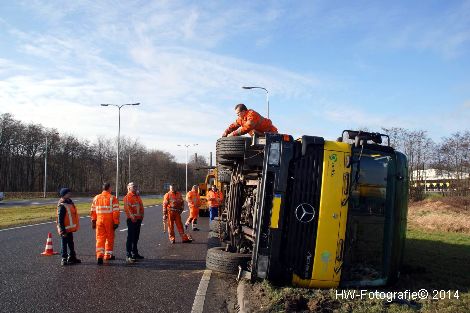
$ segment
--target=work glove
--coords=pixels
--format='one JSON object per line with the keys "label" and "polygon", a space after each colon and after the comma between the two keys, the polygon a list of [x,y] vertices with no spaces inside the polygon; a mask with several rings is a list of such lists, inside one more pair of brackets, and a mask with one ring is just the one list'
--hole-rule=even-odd
{"label": "work glove", "polygon": [[118,227],[120,225],[118,224],[114,224],[113,227],[115,231]]}
{"label": "work glove", "polygon": [[92,222],[92,229],[96,229],[96,222],[94,219]]}
{"label": "work glove", "polygon": [[233,133],[230,133],[225,136],[227,137],[232,137],[233,135]]}

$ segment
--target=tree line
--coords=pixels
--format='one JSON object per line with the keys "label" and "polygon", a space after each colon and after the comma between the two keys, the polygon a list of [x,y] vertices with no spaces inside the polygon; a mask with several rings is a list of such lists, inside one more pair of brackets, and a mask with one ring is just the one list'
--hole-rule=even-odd
{"label": "tree line", "polygon": [[[44,190],[44,162],[46,154],[46,137],[47,139],[47,191],[54,192],[65,186],[69,187],[75,192],[93,193],[99,191],[103,182],[110,182],[115,186],[116,174],[116,139],[106,138],[98,138],[96,142],[91,142],[66,134],[59,134],[57,130],[46,128],[39,124],[22,122],[16,119],[10,113],[0,114],[0,191],[11,192],[39,192]],[[135,139],[123,137],[120,141],[120,166],[119,176],[120,194],[124,192],[129,179],[139,184],[141,190],[147,193],[164,193],[165,184],[170,183],[177,184],[181,190],[185,190],[185,164],[178,163],[173,155],[167,152],[147,148]],[[188,185],[196,184],[203,181],[207,172],[196,168],[208,166],[205,158],[193,156],[188,164]],[[129,168],[129,155],[131,160]]]}
{"label": "tree line", "polygon": [[425,130],[410,130],[402,128],[384,128],[383,131],[390,136],[391,146],[404,153],[408,157],[409,167],[411,192],[411,196],[416,199],[422,198],[423,186],[416,183],[425,181],[426,170],[433,169],[441,176],[452,183],[448,189],[449,194],[463,196],[470,194],[470,131],[468,130],[457,132],[445,137],[441,138],[440,142],[433,141]]}
{"label": "tree line", "polygon": [[[17,192],[43,191],[44,165],[46,150],[46,136],[48,141],[47,152],[47,191],[56,191],[61,187],[66,186],[77,192],[98,192],[102,182],[108,181],[114,184],[116,175],[116,140],[109,138],[99,138],[94,143],[66,134],[60,134],[54,129],[46,128],[39,124],[25,123],[15,119],[10,113],[0,114],[0,191]],[[470,183],[470,130],[457,132],[436,142],[431,139],[426,130],[410,130],[402,128],[383,128],[382,131],[390,136],[391,146],[406,154],[409,162],[410,186],[414,186],[414,182],[422,181],[425,169],[436,169],[439,174],[453,179],[454,191],[459,194],[469,194]],[[132,180],[139,184],[143,191],[160,194],[164,192],[165,183],[177,183],[182,191],[185,186],[185,164],[176,162],[175,157],[167,152],[149,149],[134,139],[123,137],[120,142],[120,171],[119,175],[120,193],[124,192],[127,181]],[[188,168],[188,186],[196,184],[203,181],[207,171],[195,169],[207,166],[207,162],[204,158],[192,156]],[[128,161],[130,154],[131,166]]]}

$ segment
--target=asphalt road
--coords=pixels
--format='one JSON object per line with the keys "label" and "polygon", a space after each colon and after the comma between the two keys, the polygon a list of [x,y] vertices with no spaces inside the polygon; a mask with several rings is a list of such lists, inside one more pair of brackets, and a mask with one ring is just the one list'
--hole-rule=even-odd
{"label": "asphalt road", "polygon": [[[147,207],[139,241],[139,252],[146,258],[134,265],[125,265],[125,241],[127,236],[125,214],[121,212],[121,226],[117,229],[114,249],[117,260],[106,262],[103,266],[97,266],[95,258],[95,233],[92,229],[89,218],[80,219],[81,228],[74,236],[77,255],[83,263],[64,267],[60,266],[60,256],[41,256],[46,242],[48,232],[52,232],[54,251],[60,251],[60,240],[53,223],[0,231],[0,246],[2,250],[0,257],[0,312],[174,312],[190,312],[205,266],[205,259],[207,247],[208,218],[200,218],[200,232],[190,232],[194,239],[193,244],[182,244],[178,234],[176,244],[170,244],[167,233],[162,233],[162,219],[161,206]],[[214,312],[212,308],[205,306],[203,312]],[[183,223],[188,213],[184,212]],[[206,302],[213,305],[214,299]]]}

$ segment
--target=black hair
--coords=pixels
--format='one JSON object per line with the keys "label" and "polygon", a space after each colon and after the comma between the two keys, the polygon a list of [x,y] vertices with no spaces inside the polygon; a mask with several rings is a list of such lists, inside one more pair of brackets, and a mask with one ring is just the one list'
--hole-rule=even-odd
{"label": "black hair", "polygon": [[246,111],[247,109],[247,107],[243,104],[238,104],[235,106],[235,110],[239,109],[241,111]]}

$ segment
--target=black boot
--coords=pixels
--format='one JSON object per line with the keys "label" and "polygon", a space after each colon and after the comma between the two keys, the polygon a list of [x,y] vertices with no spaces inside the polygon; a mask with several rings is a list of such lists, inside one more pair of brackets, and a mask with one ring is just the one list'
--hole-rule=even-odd
{"label": "black boot", "polygon": [[76,264],[81,263],[81,260],[75,257],[77,256],[73,255],[71,256],[69,256],[67,261],[68,261],[69,264]]}
{"label": "black boot", "polygon": [[99,265],[103,265],[103,258],[98,258],[97,261],[98,266]]}
{"label": "black boot", "polygon": [[144,259],[144,256],[141,255],[137,253],[132,255],[133,259],[140,260]]}
{"label": "black boot", "polygon": [[61,266],[64,266],[69,265],[67,258],[64,258],[64,256],[61,260]]}

